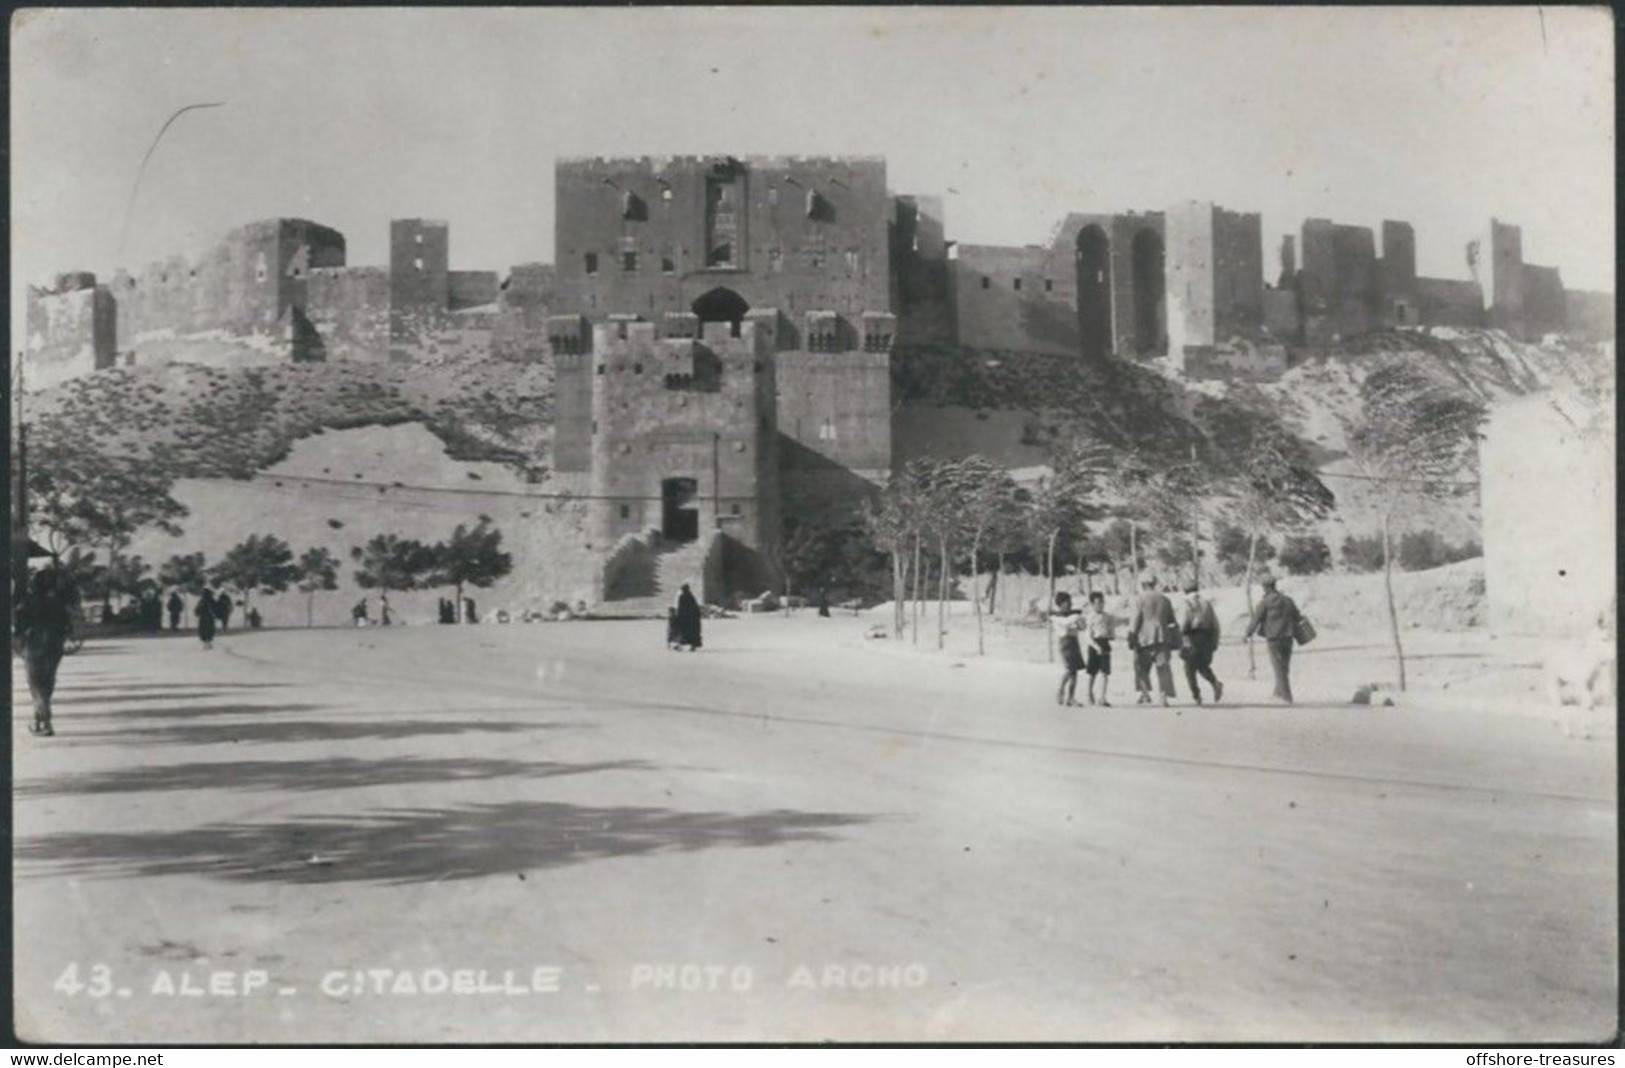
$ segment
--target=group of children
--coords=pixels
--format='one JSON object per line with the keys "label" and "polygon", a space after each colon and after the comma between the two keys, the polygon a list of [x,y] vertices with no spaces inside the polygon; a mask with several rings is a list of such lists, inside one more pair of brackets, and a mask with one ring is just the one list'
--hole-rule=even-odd
{"label": "group of children", "polygon": [[1108,695],[1114,635],[1114,619],[1105,609],[1104,594],[1097,591],[1089,594],[1087,612],[1079,613],[1073,609],[1071,595],[1064,591],[1056,594],[1056,608],[1051,621],[1066,671],[1057,695],[1057,704],[1076,706],[1075,693],[1079,672],[1088,675],[1087,703],[1096,704],[1095,683],[1100,678],[1099,705],[1110,706]]}

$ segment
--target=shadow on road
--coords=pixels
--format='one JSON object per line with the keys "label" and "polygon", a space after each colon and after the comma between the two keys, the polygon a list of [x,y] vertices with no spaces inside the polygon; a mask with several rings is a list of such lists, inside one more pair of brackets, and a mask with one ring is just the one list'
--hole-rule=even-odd
{"label": "shadow on road", "polygon": [[545,778],[605,771],[651,770],[654,766],[640,760],[577,764],[470,758],[426,759],[404,758],[367,759],[334,758],[322,760],[230,761],[126,768],[29,781],[16,785],[18,797],[206,789],[273,790],[293,793],[377,786],[487,780],[508,777]]}
{"label": "shadow on road", "polygon": [[[291,743],[320,741],[393,740],[415,737],[484,733],[491,734],[587,727],[591,724],[549,722],[410,720],[352,722],[341,720],[277,720],[215,724],[192,723],[104,730],[76,731],[71,719],[66,718],[58,723],[57,745],[100,745],[115,741],[146,744],[204,745],[244,743]],[[168,710],[169,714],[188,716],[234,715],[243,714],[267,715],[284,712],[307,712],[329,706],[290,704],[286,705],[256,705],[200,706],[195,709]],[[154,716],[154,710],[144,710],[141,716]],[[342,709],[329,709],[341,716]]]}
{"label": "shadow on road", "polygon": [[398,884],[507,875],[604,859],[727,847],[759,847],[799,841],[833,841],[835,829],[869,822],[873,816],[776,810],[745,815],[652,808],[584,806],[549,802],[512,802],[447,809],[388,809],[369,816],[316,817],[276,824],[232,823],[150,833],[91,832],[54,834],[16,845],[18,862],[49,865],[49,873],[107,877],[201,875],[234,881],[309,884],[360,882]]}

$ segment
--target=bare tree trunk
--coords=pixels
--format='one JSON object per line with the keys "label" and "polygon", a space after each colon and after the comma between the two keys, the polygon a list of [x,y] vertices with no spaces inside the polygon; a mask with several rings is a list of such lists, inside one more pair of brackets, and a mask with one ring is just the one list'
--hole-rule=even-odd
{"label": "bare tree trunk", "polygon": [[912,617],[913,626],[912,639],[914,644],[918,645],[919,626],[922,613],[921,594],[922,540],[917,532],[914,537],[913,556],[913,594]]}
{"label": "bare tree trunk", "polygon": [[1140,587],[1140,555],[1138,549],[1138,525],[1136,520],[1130,520],[1130,565],[1133,578],[1133,589],[1137,591]]}
{"label": "bare tree trunk", "polygon": [[[1056,586],[1056,579],[1054,569],[1054,558],[1056,544],[1060,533],[1058,529],[1050,534],[1047,547],[1047,566],[1049,595],[1045,607],[1045,612],[1053,611],[1055,602]],[[1047,645],[1049,662],[1053,662],[1055,657],[1055,646],[1054,627],[1047,627],[1048,639]]]}
{"label": "bare tree trunk", "polygon": [[307,629],[313,627],[313,611],[314,589],[307,592]]}
{"label": "bare tree trunk", "polygon": [[938,629],[937,642],[939,650],[945,647],[946,613],[946,602],[949,588],[948,577],[947,542],[944,538],[939,540],[938,612]]}
{"label": "bare tree trunk", "polygon": [[972,564],[972,594],[977,632],[978,655],[985,655],[983,627],[982,599],[979,587],[979,555],[980,537],[973,539],[971,556]]}
{"label": "bare tree trunk", "polygon": [[1389,513],[1385,511],[1383,515],[1382,536],[1384,563],[1384,576],[1386,600],[1398,671],[1398,684],[1401,692],[1405,692],[1407,684],[1406,669],[1392,581],[1392,555],[1391,518]]}
{"label": "bare tree trunk", "polygon": [[904,601],[906,590],[904,570],[905,562],[901,538],[892,547],[894,622],[894,636],[900,639],[904,631]]}
{"label": "bare tree trunk", "polygon": [[[1249,535],[1248,552],[1244,581],[1247,610],[1250,625],[1254,610],[1254,605],[1251,587],[1257,538],[1257,531],[1255,530]],[[1256,679],[1256,655],[1252,639],[1249,637],[1246,642],[1248,655],[1248,679]]]}
{"label": "bare tree trunk", "polygon": [[987,603],[987,613],[991,615],[997,615],[996,596],[999,590],[999,580],[1003,565],[1002,552],[997,561],[998,565],[990,574],[990,583],[986,593]]}

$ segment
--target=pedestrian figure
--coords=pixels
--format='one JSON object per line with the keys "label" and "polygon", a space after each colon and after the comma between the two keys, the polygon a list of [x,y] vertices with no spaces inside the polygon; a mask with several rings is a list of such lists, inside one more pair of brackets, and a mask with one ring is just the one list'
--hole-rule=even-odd
{"label": "pedestrian figure", "polygon": [[441,624],[451,624],[455,622],[455,609],[450,599],[444,598],[440,598],[438,604],[438,622]]}
{"label": "pedestrian figure", "polygon": [[1220,640],[1220,625],[1213,605],[1202,597],[1198,588],[1193,584],[1186,589],[1187,601],[1182,627],[1185,642],[1181,651],[1186,678],[1193,700],[1198,704],[1202,703],[1198,682],[1199,677],[1207,680],[1212,688],[1215,704],[1221,699],[1224,687],[1212,670],[1212,662]]}
{"label": "pedestrian figure", "polygon": [[26,674],[34,710],[34,720],[30,728],[31,733],[41,736],[54,736],[51,705],[58,668],[62,659],[70,622],[69,606],[71,599],[64,576],[58,568],[50,567],[35,574],[17,614],[16,633],[24,657]]}
{"label": "pedestrian figure", "polygon": [[178,631],[181,618],[184,611],[184,602],[178,590],[172,590],[166,605],[168,612],[171,631]]}
{"label": "pedestrian figure", "polygon": [[218,609],[211,591],[205,587],[200,596],[195,611],[199,639],[205,649],[212,649],[212,642],[215,635]]}
{"label": "pedestrian figure", "polygon": [[828,591],[826,587],[820,587],[818,595],[817,607],[819,616],[825,618],[830,617],[830,609]]}
{"label": "pedestrian figure", "polygon": [[702,644],[701,625],[702,615],[699,602],[686,582],[681,588],[674,611],[678,634],[679,645],[688,647],[693,651],[698,651]]}
{"label": "pedestrian figure", "polygon": [[391,625],[391,617],[390,606],[387,593],[380,594],[380,625],[385,626]]}
{"label": "pedestrian figure", "polygon": [[246,613],[245,618],[248,624],[251,629],[261,629],[263,624],[263,619],[257,607],[251,607]]}
{"label": "pedestrian figure", "polygon": [[1162,706],[1168,706],[1175,691],[1171,663],[1171,651],[1180,644],[1179,626],[1172,604],[1168,597],[1158,590],[1155,577],[1147,575],[1142,581],[1142,590],[1130,628],[1129,641],[1135,652],[1135,670],[1138,704],[1151,704],[1151,672],[1155,669]]}
{"label": "pedestrian figure", "polygon": [[1267,575],[1260,580],[1265,592],[1256,607],[1246,633],[1249,639],[1257,634],[1266,640],[1275,681],[1273,696],[1288,705],[1294,702],[1290,682],[1290,661],[1300,616],[1298,608],[1293,600],[1278,591],[1276,577]]}
{"label": "pedestrian figure", "polygon": [[1087,699],[1091,705],[1095,703],[1095,679],[1098,674],[1101,682],[1099,702],[1102,706],[1109,707],[1108,693],[1111,670],[1111,648],[1116,620],[1104,610],[1104,593],[1096,591],[1089,594],[1089,610],[1079,627],[1088,643],[1085,658],[1085,670],[1088,677]]}
{"label": "pedestrian figure", "polygon": [[214,606],[219,622],[221,632],[229,631],[229,623],[234,604],[227,591],[223,590],[214,600]]}
{"label": "pedestrian figure", "polygon": [[352,608],[352,619],[355,627],[364,627],[370,623],[367,599],[364,595]]}
{"label": "pedestrian figure", "polygon": [[1057,704],[1076,706],[1075,691],[1079,672],[1084,669],[1085,664],[1079,641],[1080,615],[1073,609],[1070,594],[1063,591],[1056,594],[1055,607],[1051,614],[1051,625],[1063,661],[1064,671],[1056,697]]}
{"label": "pedestrian figure", "polygon": [[464,622],[470,624],[478,623],[478,618],[476,610],[476,603],[472,597],[465,597],[463,602],[464,606]]}

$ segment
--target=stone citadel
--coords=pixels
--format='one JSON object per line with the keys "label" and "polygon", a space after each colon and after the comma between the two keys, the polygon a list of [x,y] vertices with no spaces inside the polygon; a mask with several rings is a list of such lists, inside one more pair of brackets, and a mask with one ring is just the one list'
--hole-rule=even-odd
{"label": "stone citadel", "polygon": [[1494,220],[1463,252],[1465,280],[1418,277],[1413,227],[1397,221],[1373,230],[1314,218],[1281,242],[1281,276],[1265,282],[1261,216],[1196,201],[1153,210],[1068,214],[1043,246],[960,245],[948,240],[940,198],[892,193],[879,157],[561,159],[556,166],[555,263],[518,265],[508,272],[451,269],[448,224],[419,218],[391,222],[388,267],[347,265],[343,235],[308,220],[278,219],[240,227],[195,263],[177,258],[103,282],[80,271],[28,292],[28,384],[36,387],[106,367],[176,362],[440,362],[485,358],[552,362],[555,378],[554,479],[587,498],[586,546],[600,559],[590,584],[598,600],[632,599],[662,587],[661,572],[703,575],[706,592],[755,587],[771,572],[782,522],[841,510],[892,470],[892,351],[953,348],[1125,360],[1169,359],[1178,373],[1197,378],[1271,378],[1314,350],[1377,328],[1491,327],[1528,340],[1559,332],[1612,336],[1612,295],[1565,290],[1557,269],[1524,263],[1519,228]]}

